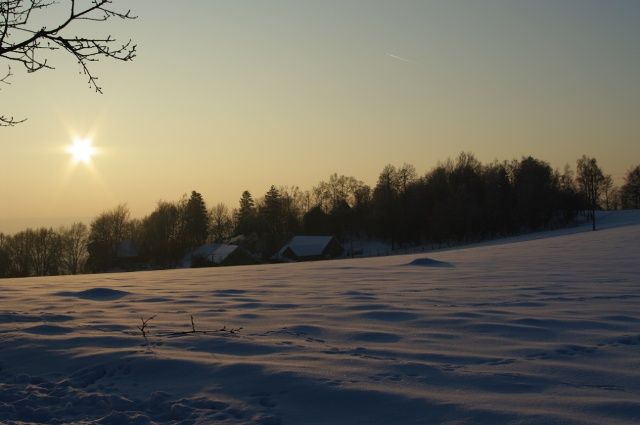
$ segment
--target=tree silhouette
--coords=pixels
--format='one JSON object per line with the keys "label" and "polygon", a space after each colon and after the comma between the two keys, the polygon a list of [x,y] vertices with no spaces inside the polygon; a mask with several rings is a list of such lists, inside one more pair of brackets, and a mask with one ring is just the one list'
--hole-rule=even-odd
{"label": "tree silhouette", "polygon": [[143,219],[142,224],[141,248],[143,256],[153,263],[164,267],[176,263],[184,253],[184,242],[181,235],[180,216],[181,215],[180,206],[175,203],[160,201],[154,211],[148,216]]}
{"label": "tree silhouette", "polygon": [[214,242],[219,243],[230,237],[233,230],[233,220],[228,207],[223,203],[218,203],[213,207],[209,213],[210,217],[210,221],[209,238]]}
{"label": "tree silhouette", "polygon": [[595,210],[599,208],[598,203],[603,191],[606,180],[605,176],[599,167],[595,158],[591,158],[584,155],[577,161],[577,181],[588,209],[590,212],[590,217],[592,221],[592,230],[596,230]]}
{"label": "tree silhouette", "polygon": [[88,256],[87,248],[89,231],[86,225],[82,223],[74,223],[68,228],[61,228],[59,232],[61,247],[60,253],[62,265],[67,273],[72,274],[78,274],[83,270]]}
{"label": "tree silhouette", "polygon": [[14,277],[25,277],[33,275],[33,257],[32,253],[35,237],[35,231],[32,229],[26,229],[15,234],[9,238],[6,248],[8,259],[8,275]]}
{"label": "tree silhouette", "polygon": [[265,195],[264,200],[258,211],[258,218],[261,225],[262,234],[264,241],[263,256],[268,257],[275,253],[285,238],[284,233],[284,227],[283,202],[281,194],[273,184]]}
{"label": "tree silhouette", "polygon": [[31,250],[31,254],[33,267],[33,271],[36,276],[42,276],[55,275],[59,274],[60,268],[60,261],[61,257],[60,252],[61,245],[59,235],[54,232],[53,229],[42,228],[35,230],[33,245]]}
{"label": "tree silhouette", "polygon": [[249,191],[245,190],[242,194],[239,203],[239,208],[235,214],[236,227],[235,232],[237,234],[249,235],[255,231],[256,213],[256,209],[254,199]]}
{"label": "tree silhouette", "polygon": [[9,256],[9,246],[10,238],[0,232],[0,278],[9,276],[10,257]]}
{"label": "tree silhouette", "polygon": [[[66,52],[73,56],[88,79],[89,86],[101,94],[102,90],[98,83],[98,78],[90,71],[89,64],[102,58],[108,58],[124,61],[130,61],[135,57],[136,47],[131,40],[121,44],[110,35],[102,37],[74,35],[70,32],[75,25],[84,21],[102,22],[113,18],[126,19],[136,19],[129,10],[125,11],[116,10],[111,6],[112,0],[68,0],[61,4],[50,0],[5,0],[0,3],[0,57],[10,63],[21,65],[30,73],[45,69],[54,69],[47,57],[49,52],[59,50]],[[47,25],[42,25],[42,20],[57,14],[62,7],[66,7],[66,13],[60,21]],[[0,126],[12,126],[23,121],[7,115],[0,115]],[[7,83],[13,72],[9,64],[6,73],[0,77],[0,83]]]}
{"label": "tree silhouette", "polygon": [[107,270],[115,266],[117,259],[117,252],[119,244],[131,235],[129,223],[129,219],[130,213],[126,205],[120,205],[112,210],[102,213],[94,219],[90,226],[90,230],[87,248],[89,253],[88,266],[91,271],[98,272]]}
{"label": "tree silhouette", "polygon": [[602,184],[602,194],[601,196],[604,203],[604,209],[607,210],[615,209],[616,200],[615,202],[617,188],[614,186],[613,179],[611,175],[605,175]]}
{"label": "tree silhouette", "polygon": [[352,207],[355,203],[356,192],[364,186],[363,182],[351,176],[339,175],[335,173],[330,176],[328,181],[322,181],[312,188],[313,196],[315,199],[314,205],[319,205],[327,212],[342,202],[346,202]]}
{"label": "tree silhouette", "polygon": [[560,209],[562,216],[561,224],[566,224],[572,222],[575,218],[578,212],[580,200],[574,176],[575,174],[569,165],[566,164],[562,173],[558,173],[558,192],[556,198],[557,207]]}
{"label": "tree silhouette", "polygon": [[484,207],[483,216],[485,225],[484,228],[484,236],[491,238],[504,234],[512,233],[515,229],[514,222],[515,189],[510,182],[508,164],[504,162],[495,162],[484,167],[482,174],[484,190]]}
{"label": "tree silhouette", "polygon": [[185,206],[184,215],[184,228],[186,247],[189,248],[195,248],[205,243],[208,237],[209,223],[209,216],[205,202],[201,194],[195,191],[192,191],[191,195]]}
{"label": "tree silhouette", "polygon": [[378,181],[373,193],[373,200],[375,219],[378,234],[384,238],[390,240],[393,248],[397,241],[398,234],[399,214],[398,212],[399,208],[398,201],[400,186],[397,170],[395,166],[389,164],[384,167],[379,176]]}
{"label": "tree silhouette", "polygon": [[302,221],[303,230],[306,234],[313,235],[326,235],[330,233],[331,229],[330,217],[319,205],[314,207],[313,207],[304,214]]}
{"label": "tree silhouette", "polygon": [[557,183],[552,168],[545,162],[529,156],[523,159],[519,162],[514,170],[514,188],[516,200],[516,209],[520,220],[528,229],[537,229],[550,222],[554,214],[553,194],[557,192]]}
{"label": "tree silhouette", "polygon": [[625,178],[625,183],[622,188],[623,208],[629,208],[640,209],[640,164],[633,169],[629,170]]}

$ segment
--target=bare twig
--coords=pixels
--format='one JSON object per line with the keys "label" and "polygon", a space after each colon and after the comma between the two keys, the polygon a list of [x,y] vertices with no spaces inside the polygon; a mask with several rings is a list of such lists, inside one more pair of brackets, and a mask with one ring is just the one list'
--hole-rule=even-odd
{"label": "bare twig", "polygon": [[156,317],[156,315],[155,315],[145,319],[141,316],[140,315],[141,325],[142,326],[138,326],[138,329],[141,331],[142,335],[147,343],[148,345],[149,343],[147,335],[147,331],[148,323]]}
{"label": "bare twig", "polygon": [[198,334],[203,335],[220,334],[230,336],[238,334],[242,327],[234,328],[228,328],[224,325],[221,329],[205,330],[197,330],[183,331],[171,332],[157,333],[156,335],[160,337],[177,337]]}
{"label": "bare twig", "polygon": [[201,335],[214,334],[220,334],[228,336],[235,335],[244,328],[240,327],[236,328],[227,328],[226,325],[221,328],[217,329],[207,330],[200,330],[196,329],[195,321],[193,315],[190,315],[191,330],[187,331],[165,332],[160,332],[155,334],[159,337],[176,337],[199,334]]}
{"label": "bare twig", "polygon": [[[225,336],[235,336],[243,329],[242,327],[234,328],[227,328],[226,325],[221,328],[208,330],[200,330],[196,329],[195,321],[193,315],[190,315],[191,330],[185,331],[181,331],[155,332],[154,335],[158,338],[172,338],[193,335],[210,335],[215,334]],[[155,315],[146,319],[142,316],[140,316],[140,320],[141,324],[136,328],[140,331],[148,346],[152,345],[151,344],[148,338],[149,334],[148,327],[149,322],[157,316]]]}
{"label": "bare twig", "polygon": [[23,122],[27,120],[26,119],[16,120],[14,117],[10,116],[0,115],[0,127],[9,127]]}
{"label": "bare twig", "polygon": [[[14,117],[5,116],[0,114],[0,127],[5,126],[12,126],[20,123],[25,121],[25,119],[19,120],[14,119]],[[13,74],[10,66],[9,66],[6,74],[0,78],[0,84],[5,84],[10,85],[9,79]]]}

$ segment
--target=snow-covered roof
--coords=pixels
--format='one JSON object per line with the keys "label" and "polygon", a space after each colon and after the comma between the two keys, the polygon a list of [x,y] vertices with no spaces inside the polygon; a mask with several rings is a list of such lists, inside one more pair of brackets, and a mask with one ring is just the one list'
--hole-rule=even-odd
{"label": "snow-covered roof", "polygon": [[205,244],[187,254],[183,260],[183,265],[190,266],[192,257],[202,257],[216,264],[220,264],[232,253],[239,247],[237,245],[219,244]]}
{"label": "snow-covered roof", "polygon": [[285,252],[289,249],[298,257],[308,257],[321,256],[326,248],[333,239],[333,236],[295,236],[284,246],[280,250],[277,255],[277,257],[282,257]]}
{"label": "snow-covered roof", "polygon": [[218,246],[211,254],[210,258],[214,263],[219,264],[223,262],[226,258],[239,247],[236,245],[218,244]]}

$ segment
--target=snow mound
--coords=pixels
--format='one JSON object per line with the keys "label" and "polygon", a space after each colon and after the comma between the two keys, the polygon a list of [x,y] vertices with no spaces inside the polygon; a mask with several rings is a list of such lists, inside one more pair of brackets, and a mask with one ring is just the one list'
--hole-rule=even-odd
{"label": "snow mound", "polygon": [[67,327],[54,325],[49,325],[43,324],[22,329],[23,332],[35,334],[46,335],[61,335],[71,333],[75,329]]}
{"label": "snow mound", "polygon": [[412,266],[435,267],[451,268],[455,266],[450,263],[433,259],[425,257],[423,258],[418,258],[411,261],[408,265]]}
{"label": "snow mound", "polygon": [[56,295],[68,297],[77,297],[77,298],[100,301],[116,300],[131,294],[129,292],[107,288],[99,287],[77,292],[60,292],[56,293]]}

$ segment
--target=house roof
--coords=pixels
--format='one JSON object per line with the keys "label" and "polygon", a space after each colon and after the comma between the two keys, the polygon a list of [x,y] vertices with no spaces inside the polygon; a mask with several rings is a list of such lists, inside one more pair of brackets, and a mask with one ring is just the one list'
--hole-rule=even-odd
{"label": "house roof", "polygon": [[298,257],[306,257],[321,256],[326,248],[334,238],[333,236],[295,236],[285,245],[281,248],[276,257],[280,257],[289,249]]}
{"label": "house roof", "polygon": [[192,257],[203,257],[216,264],[220,264],[232,253],[239,247],[237,245],[217,244],[205,244],[192,251],[185,256],[183,260],[183,265],[190,266]]}
{"label": "house roof", "polygon": [[212,252],[211,258],[216,264],[220,264],[231,254],[239,247],[236,245],[218,244],[218,247]]}

